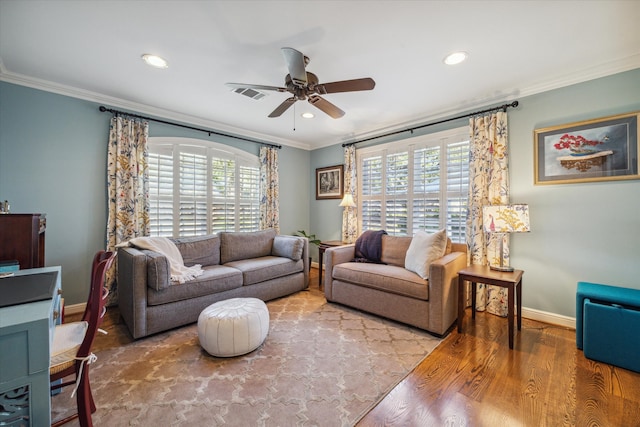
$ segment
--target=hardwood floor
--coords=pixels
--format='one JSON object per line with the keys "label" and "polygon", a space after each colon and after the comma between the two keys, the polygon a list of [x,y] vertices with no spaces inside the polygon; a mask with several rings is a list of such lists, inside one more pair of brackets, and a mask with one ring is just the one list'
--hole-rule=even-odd
{"label": "hardwood floor", "polygon": [[358,427],[381,426],[640,426],[640,374],[587,359],[575,345],[575,331],[523,318],[522,331],[516,331],[513,351],[509,349],[506,319],[484,313],[477,313],[475,321],[466,313],[463,334],[458,334],[456,329],[410,374],[358,423]]}

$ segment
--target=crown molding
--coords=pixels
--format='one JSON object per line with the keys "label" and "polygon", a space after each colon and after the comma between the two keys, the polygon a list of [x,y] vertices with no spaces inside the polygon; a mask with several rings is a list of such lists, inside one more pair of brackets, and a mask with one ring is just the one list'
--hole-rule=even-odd
{"label": "crown molding", "polygon": [[584,69],[577,73],[571,73],[561,74],[545,82],[541,82],[530,86],[521,90],[519,96],[528,96],[592,80],[632,70],[640,67],[640,53],[617,60]]}
{"label": "crown molding", "polygon": [[147,115],[167,120],[171,120],[230,134],[266,142],[270,144],[278,144],[310,151],[309,145],[248,130],[237,128],[214,121],[167,110],[129,101],[74,87],[6,71],[0,59],[0,81],[19,85],[101,104],[105,104],[109,107],[126,110],[136,114]]}
{"label": "crown molding", "polygon": [[115,108],[129,110],[133,112],[207,128],[244,137],[306,150],[313,150],[374,137],[433,122],[496,104],[513,100],[517,97],[525,97],[619,73],[640,68],[640,53],[585,69],[577,73],[562,74],[546,81],[540,82],[521,89],[516,89],[493,96],[474,100],[466,104],[455,106],[428,116],[422,116],[391,126],[331,140],[312,148],[307,144],[283,138],[279,138],[245,129],[241,129],[214,121],[129,101],[73,87],[9,72],[0,58],[0,81],[16,84],[62,95],[108,105]]}
{"label": "crown molding", "polygon": [[[617,60],[584,69],[577,73],[562,74],[546,81],[537,83],[521,89],[516,89],[493,96],[475,100],[469,103],[440,111],[433,115],[419,117],[391,126],[349,136],[342,139],[339,143],[349,143],[390,133],[434,122],[480,109],[485,109],[494,104],[499,104],[512,101],[520,97],[525,97],[557,89],[640,68],[640,53]],[[336,144],[333,142],[316,147],[321,148]]]}

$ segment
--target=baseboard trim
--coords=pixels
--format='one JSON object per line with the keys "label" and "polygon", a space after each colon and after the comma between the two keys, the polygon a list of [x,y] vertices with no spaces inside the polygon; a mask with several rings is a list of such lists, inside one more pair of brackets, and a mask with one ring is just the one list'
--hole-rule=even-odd
{"label": "baseboard trim", "polygon": [[529,319],[551,324],[556,325],[563,326],[568,328],[575,329],[576,325],[576,321],[575,318],[570,317],[557,314],[529,308],[523,307],[522,310],[522,317]]}
{"label": "baseboard trim", "polygon": [[65,315],[72,315],[83,314],[86,307],[86,303],[79,303],[81,304],[67,305],[64,307]]}

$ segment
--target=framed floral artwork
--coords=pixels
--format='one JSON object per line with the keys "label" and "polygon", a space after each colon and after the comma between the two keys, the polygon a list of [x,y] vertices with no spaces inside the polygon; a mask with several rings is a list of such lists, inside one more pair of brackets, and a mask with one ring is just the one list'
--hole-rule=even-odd
{"label": "framed floral artwork", "polygon": [[640,148],[638,137],[640,111],[618,115],[534,130],[534,181],[535,185],[574,183],[613,180],[639,179],[640,162],[638,155]]}
{"label": "framed floral artwork", "polygon": [[343,173],[344,165],[337,165],[335,166],[325,167],[316,169],[316,200],[329,199],[342,199],[344,184]]}

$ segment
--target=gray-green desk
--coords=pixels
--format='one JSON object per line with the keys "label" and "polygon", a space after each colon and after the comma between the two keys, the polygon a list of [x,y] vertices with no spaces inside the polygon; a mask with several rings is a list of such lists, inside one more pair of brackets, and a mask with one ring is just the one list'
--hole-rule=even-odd
{"label": "gray-green desk", "polygon": [[50,388],[49,379],[50,350],[55,326],[60,318],[61,267],[57,266],[15,271],[13,277],[0,278],[0,403],[10,410],[0,414],[0,425],[12,425],[49,426],[51,418]]}

